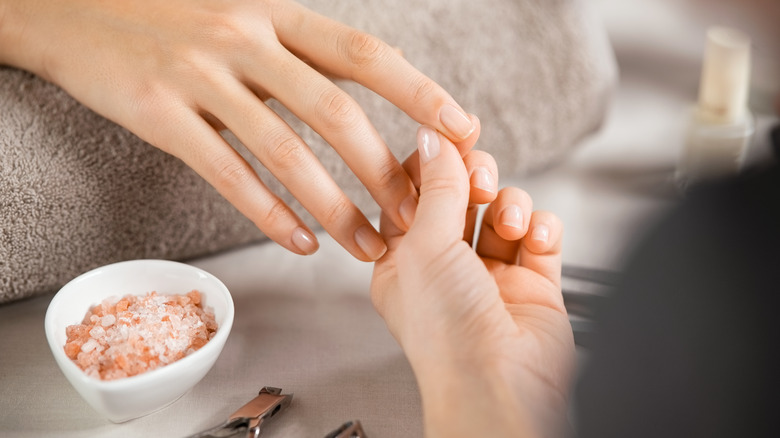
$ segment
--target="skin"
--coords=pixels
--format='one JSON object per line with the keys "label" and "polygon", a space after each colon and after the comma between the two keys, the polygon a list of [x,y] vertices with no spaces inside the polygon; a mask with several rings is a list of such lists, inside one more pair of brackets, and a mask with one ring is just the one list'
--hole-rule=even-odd
{"label": "skin", "polygon": [[387,249],[379,234],[341,190],[302,139],[263,102],[271,97],[279,101],[333,146],[395,224],[405,230],[417,204],[414,185],[355,101],[328,78],[337,77],[354,80],[383,96],[419,122],[432,126],[458,142],[472,135],[475,126],[448,93],[405,61],[398,51],[378,39],[327,18],[288,0],[144,0],[122,1],[86,0],[0,0],[0,63],[27,70],[58,85],[89,108],[135,133],[142,139],[186,162],[273,240],[297,254],[313,254],[319,242],[299,217],[263,184],[247,162],[218,134],[221,129],[230,129],[341,245],[360,260],[377,260]]}
{"label": "skin", "polygon": [[[478,165],[490,169],[489,156],[463,150],[464,143],[453,144],[432,129],[423,128],[418,135],[419,151],[404,164],[421,194],[415,220],[408,231],[401,230],[387,215],[382,217],[380,231],[388,243],[388,251],[375,265],[371,290],[373,303],[404,351],[416,375],[421,394],[426,437],[515,437],[566,436],[567,394],[573,374],[575,351],[571,329],[562,299],[560,282],[562,225],[553,213],[533,210],[533,199],[521,189],[508,187],[498,192],[476,188],[473,169]],[[739,4],[746,14],[752,14],[761,29],[776,33],[778,2],[771,0],[751,0]],[[476,224],[475,203],[488,203],[482,223]],[[700,1],[708,6],[729,2],[716,0]],[[479,227],[479,239],[474,243],[474,228]]]}
{"label": "skin", "polygon": [[[376,263],[370,291],[374,305],[405,352],[416,375],[422,398],[426,437],[517,436],[557,436],[566,423],[567,395],[574,359],[573,337],[560,287],[562,224],[553,213],[532,210],[532,198],[520,189],[509,187],[499,192],[477,189],[471,184],[474,166],[489,167],[490,155],[473,150],[460,157],[461,149],[429,127],[423,127],[418,134],[420,164],[407,166],[421,171],[412,179],[420,182],[419,205],[412,226],[405,233],[386,215],[382,217],[380,230],[388,245],[388,252]],[[473,203],[488,203],[474,250],[468,240],[474,238],[468,224],[475,224]]]}

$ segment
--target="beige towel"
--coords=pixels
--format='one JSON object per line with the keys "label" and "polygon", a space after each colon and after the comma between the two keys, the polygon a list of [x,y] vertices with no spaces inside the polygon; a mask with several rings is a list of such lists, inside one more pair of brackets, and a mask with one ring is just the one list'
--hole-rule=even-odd
{"label": "beige towel", "polygon": [[[10,68],[0,68],[0,303],[54,290],[81,272],[103,264],[134,258],[187,259],[263,239],[262,234],[185,165],[75,102],[60,89],[29,74]],[[533,171],[551,165],[601,124],[616,76],[615,63],[604,31],[586,0],[430,0],[424,1],[402,0],[305,0],[305,4],[326,15],[376,35],[400,49],[415,66],[444,86],[467,111],[478,114],[484,127],[479,147],[494,154],[503,174]],[[414,149],[416,123],[373,93],[351,83],[339,83],[358,100],[400,161]],[[338,156],[318,136],[275,103],[271,103],[309,143],[344,190],[367,215],[377,214],[377,207]],[[264,181],[314,226],[310,217],[260,165],[256,166]]]}

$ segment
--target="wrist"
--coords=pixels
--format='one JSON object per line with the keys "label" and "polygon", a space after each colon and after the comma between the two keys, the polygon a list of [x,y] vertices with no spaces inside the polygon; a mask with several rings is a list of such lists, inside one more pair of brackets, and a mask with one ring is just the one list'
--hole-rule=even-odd
{"label": "wrist", "polygon": [[37,50],[35,42],[37,38],[35,34],[37,27],[33,24],[33,19],[37,15],[34,8],[39,3],[35,1],[18,1],[0,0],[0,64],[20,68],[45,77],[44,65],[40,50]]}
{"label": "wrist", "polygon": [[507,437],[552,437],[563,436],[568,426],[568,382],[557,386],[549,378],[531,370],[515,349],[510,347],[503,351],[487,351],[481,348],[431,351],[427,357],[418,355],[414,360],[410,359],[419,386],[423,408],[426,438],[447,437],[490,436],[494,438]]}
{"label": "wrist", "polygon": [[534,427],[532,414],[523,404],[513,390],[514,386],[503,379],[499,373],[494,373],[492,369],[461,364],[449,363],[439,359],[436,366],[421,371],[415,370],[421,394],[426,438],[489,436],[495,438],[523,436],[528,437],[542,436]]}

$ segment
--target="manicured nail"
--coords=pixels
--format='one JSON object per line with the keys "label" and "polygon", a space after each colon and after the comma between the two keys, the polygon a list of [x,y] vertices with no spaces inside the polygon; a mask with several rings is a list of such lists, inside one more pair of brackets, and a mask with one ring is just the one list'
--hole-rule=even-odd
{"label": "manicured nail", "polygon": [[500,216],[500,222],[501,224],[515,228],[521,229],[524,227],[523,216],[523,212],[520,206],[512,204],[513,205],[509,205],[502,210]]}
{"label": "manicured nail", "polygon": [[417,206],[418,206],[418,202],[416,196],[413,194],[411,194],[400,204],[399,211],[402,219],[407,227],[407,228],[411,228],[412,224],[413,224]]}
{"label": "manicured nail", "polygon": [[434,130],[426,126],[421,126],[418,130],[418,147],[421,159],[423,163],[427,163],[438,155],[440,150],[438,135]]}
{"label": "manicured nail", "polygon": [[439,114],[440,122],[458,139],[465,139],[474,131],[475,127],[469,117],[454,106],[447,104],[442,107]]}
{"label": "manicured nail", "polygon": [[483,167],[476,167],[472,173],[470,180],[471,186],[490,193],[496,193],[496,184],[493,176],[487,168]]}
{"label": "manicured nail", "polygon": [[386,252],[387,248],[383,240],[375,230],[369,225],[363,225],[356,230],[354,236],[355,241],[362,251],[372,260],[378,260]]}
{"label": "manicured nail", "polygon": [[297,227],[292,233],[292,237],[291,238],[294,245],[305,254],[310,255],[317,251],[318,247],[318,243],[316,238],[310,233],[306,230],[301,227]]}
{"label": "manicured nail", "polygon": [[543,242],[547,242],[549,238],[549,226],[541,224],[534,227],[532,234],[532,239]]}

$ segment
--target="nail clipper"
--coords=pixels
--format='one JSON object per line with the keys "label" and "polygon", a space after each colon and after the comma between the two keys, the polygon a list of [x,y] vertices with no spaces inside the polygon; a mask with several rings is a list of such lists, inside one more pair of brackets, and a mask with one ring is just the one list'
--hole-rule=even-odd
{"label": "nail clipper", "polygon": [[281,388],[263,387],[256,397],[232,414],[226,422],[220,425],[193,435],[187,438],[256,438],[260,436],[262,428],[266,421],[272,418],[289,406],[293,396],[292,394],[282,394]]}
{"label": "nail clipper", "polygon": [[[258,438],[261,434],[263,425],[268,421],[290,405],[293,394],[282,394],[281,388],[269,387],[263,387],[255,398],[233,413],[226,422],[217,426],[190,436],[187,438]],[[359,420],[345,422],[335,430],[327,434],[325,438],[367,438]]]}

